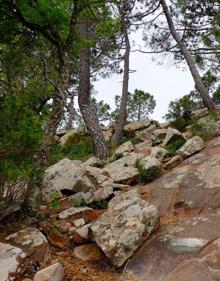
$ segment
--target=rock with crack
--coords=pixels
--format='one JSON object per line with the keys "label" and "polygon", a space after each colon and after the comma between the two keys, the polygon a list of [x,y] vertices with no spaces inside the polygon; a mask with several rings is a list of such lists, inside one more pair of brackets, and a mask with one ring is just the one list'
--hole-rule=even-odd
{"label": "rock with crack", "polygon": [[104,167],[104,171],[112,178],[115,183],[129,184],[133,182],[137,179],[139,174],[138,170],[134,167],[136,161],[144,157],[144,155],[142,154],[138,154],[134,152],[131,153],[119,159],[118,160],[108,164]]}
{"label": "rock with crack", "polygon": [[197,152],[201,151],[204,147],[204,143],[201,137],[197,136],[195,136],[187,141],[176,153],[184,158],[188,157],[196,153]]}
{"label": "rock with crack", "polygon": [[154,131],[155,131],[157,127],[156,124],[153,124],[151,125],[147,128],[140,131],[137,131],[135,135],[137,136],[135,137],[141,141],[150,141],[154,144],[157,144],[161,142],[161,140],[157,137],[154,135]]}
{"label": "rock with crack", "polygon": [[25,229],[24,229],[17,232],[6,237],[5,240],[14,246],[21,248],[28,258],[30,262],[38,262],[43,265],[45,265],[49,259],[50,255],[49,245],[47,239],[38,229],[30,227]]}
{"label": "rock with crack", "polygon": [[131,141],[128,141],[124,143],[118,147],[115,151],[114,155],[122,155],[124,156],[128,154],[133,151],[134,151],[134,147]]}
{"label": "rock with crack", "polygon": [[180,155],[176,155],[173,157],[163,165],[163,169],[168,170],[173,168],[179,165],[183,160],[183,159]]}
{"label": "rock with crack", "polygon": [[91,157],[83,164],[87,166],[97,167],[100,168],[98,167],[102,167],[102,161],[98,158],[94,156]]}
{"label": "rock with crack", "polygon": [[78,131],[74,129],[74,130],[67,131],[65,134],[60,137],[59,142],[61,145],[64,145],[68,142],[69,138],[74,137],[74,135],[78,134],[79,133]]}
{"label": "rock with crack", "polygon": [[27,265],[27,261],[25,252],[21,249],[17,247],[13,246],[9,244],[3,243],[0,242],[0,280],[3,281],[14,281],[18,280],[18,279],[25,270]]}
{"label": "rock with crack", "polygon": [[56,197],[60,195],[62,190],[68,190],[74,193],[81,192],[87,192],[94,189],[97,189],[98,183],[97,179],[89,170],[82,166],[82,162],[77,160],[70,160],[66,158],[59,162],[49,167],[44,173],[42,183],[42,199],[47,202],[51,202],[54,198],[53,196],[56,192]]}
{"label": "rock with crack", "polygon": [[90,227],[95,241],[97,244],[116,267],[122,266],[125,262],[140,246],[152,233],[152,232],[158,228],[159,224],[159,215],[157,209],[152,205],[141,199],[137,191],[138,190],[131,190],[113,198],[109,203],[108,210],[100,216],[100,218]]}

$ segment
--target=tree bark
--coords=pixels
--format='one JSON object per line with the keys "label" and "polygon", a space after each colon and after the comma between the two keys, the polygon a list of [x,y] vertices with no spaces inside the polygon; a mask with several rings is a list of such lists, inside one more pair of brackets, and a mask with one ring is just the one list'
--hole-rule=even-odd
{"label": "tree bark", "polygon": [[202,99],[204,105],[210,110],[216,109],[217,107],[213,100],[212,99],[209,95],[208,91],[205,86],[200,75],[196,65],[196,63],[193,57],[192,57],[185,44],[182,40],[175,28],[172,17],[170,13],[169,9],[166,3],[166,0],[160,0],[161,5],[166,18],[171,33],[174,39],[177,43],[186,61],[191,73],[195,83],[195,86],[199,93]]}
{"label": "tree bark", "polygon": [[[79,90],[78,101],[80,110],[87,128],[91,138],[96,156],[101,158],[103,157],[107,157],[108,151],[107,145],[96,114],[93,106],[91,102],[91,95],[90,72],[90,51],[88,47],[82,47],[80,51],[79,77]],[[79,26],[79,32],[82,39],[88,39],[88,24],[83,18]]]}
{"label": "tree bark", "polygon": [[66,125],[66,129],[68,130],[72,130],[73,128],[73,122],[75,110],[74,109],[74,98],[72,95],[70,98],[70,101],[68,105],[68,119]]}
{"label": "tree bark", "polygon": [[125,45],[124,64],[123,84],[122,91],[122,95],[119,113],[118,118],[118,120],[115,132],[113,136],[113,142],[115,142],[115,143],[119,141],[122,135],[124,126],[125,126],[127,115],[127,110],[128,94],[129,76],[129,72],[130,52],[130,44],[129,37],[126,25],[124,22],[123,27],[123,31],[125,39]]}
{"label": "tree bark", "polygon": [[62,59],[60,57],[59,65],[58,78],[57,82],[54,86],[55,90],[51,112],[50,112],[48,120],[44,126],[44,133],[42,141],[42,146],[37,156],[37,165],[39,168],[47,162],[49,155],[51,151],[52,145],[54,143],[54,139],[58,126],[62,120],[65,102],[65,88],[67,87],[68,83],[68,56],[64,51]]}

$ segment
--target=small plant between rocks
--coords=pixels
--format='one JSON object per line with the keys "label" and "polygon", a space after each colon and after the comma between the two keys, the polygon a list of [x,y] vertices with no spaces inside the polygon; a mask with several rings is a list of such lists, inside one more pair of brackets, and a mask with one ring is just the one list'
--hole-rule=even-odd
{"label": "small plant between rocks", "polygon": [[171,156],[175,156],[176,155],[176,151],[180,149],[185,143],[186,141],[184,139],[178,138],[180,139],[177,139],[165,146],[165,148],[169,153]]}
{"label": "small plant between rocks", "polygon": [[158,178],[161,174],[161,167],[155,166],[151,167],[147,169],[141,164],[139,160],[137,160],[135,164],[135,167],[138,169],[139,175],[138,181],[141,183],[148,183]]}

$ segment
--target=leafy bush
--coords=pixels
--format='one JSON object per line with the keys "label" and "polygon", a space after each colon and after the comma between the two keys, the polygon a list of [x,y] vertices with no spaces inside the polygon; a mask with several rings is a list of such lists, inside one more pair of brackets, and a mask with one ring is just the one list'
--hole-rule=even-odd
{"label": "leafy bush", "polygon": [[62,146],[58,144],[54,144],[47,164],[49,166],[61,160],[66,157],[72,160],[80,160],[84,162],[85,161],[93,154],[93,147],[91,142],[85,142],[81,143],[75,144],[70,144],[63,146]]}
{"label": "leafy bush", "polygon": [[172,156],[176,155],[176,151],[178,150],[184,145],[185,141],[184,139],[180,138],[177,139],[165,146],[165,148],[169,153]]}
{"label": "leafy bush", "polygon": [[0,103],[3,107],[0,111],[0,159],[0,183],[8,181],[15,181],[21,177],[32,176],[34,173],[35,156],[40,147],[40,141],[42,137],[42,117],[37,115],[30,107],[26,106],[30,100],[30,96],[26,96],[20,97],[16,95],[10,95],[5,97],[0,97]]}
{"label": "leafy bush", "polygon": [[135,165],[135,166],[138,170],[139,174],[139,182],[144,183],[148,183],[156,179],[160,176],[161,172],[161,168],[157,166],[154,166],[148,169],[144,168],[144,167],[140,162],[138,159]]}

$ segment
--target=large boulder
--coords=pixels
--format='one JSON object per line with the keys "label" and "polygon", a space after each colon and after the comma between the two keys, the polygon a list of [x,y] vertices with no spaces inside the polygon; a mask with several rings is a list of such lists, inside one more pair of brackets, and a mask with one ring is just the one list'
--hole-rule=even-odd
{"label": "large boulder", "polygon": [[150,126],[152,121],[147,119],[142,119],[144,120],[135,121],[131,122],[124,126],[124,131],[127,132],[132,132],[144,129]]}
{"label": "large boulder", "polygon": [[159,225],[159,215],[157,209],[152,205],[141,199],[137,191],[135,189],[122,194],[113,198],[109,203],[108,210],[100,216],[98,220],[90,227],[95,240],[97,244],[116,267],[122,266],[125,262],[140,246],[151,234]]}
{"label": "large boulder", "polygon": [[151,125],[145,129],[135,132],[137,133],[135,134],[137,139],[139,139],[139,140],[144,142],[145,141],[149,141],[150,143],[150,141],[154,144],[160,143],[161,140],[156,136],[154,134],[155,129],[156,131],[157,125],[155,124],[153,124]]}
{"label": "large boulder", "polygon": [[203,149],[204,147],[204,143],[201,137],[197,136],[195,136],[187,141],[176,153],[185,158],[190,156]]}
{"label": "large boulder", "polygon": [[25,270],[27,265],[26,254],[20,248],[12,246],[13,245],[2,243],[0,241],[0,280],[3,281],[16,281]]}
{"label": "large boulder", "polygon": [[38,262],[42,264],[40,265],[45,265],[49,259],[50,255],[49,245],[46,238],[38,229],[30,227],[19,231],[6,237],[5,240],[15,247],[19,247],[25,253],[28,258],[30,262]]}
{"label": "large boulder", "polygon": [[62,194],[61,191],[64,190],[69,190],[74,193],[81,192],[87,192],[93,189],[96,189],[98,185],[97,180],[90,172],[81,165],[81,161],[74,160],[70,160],[66,158],[59,162],[49,167],[44,173],[42,183],[42,199],[45,201],[51,201],[53,198],[53,194],[56,193],[56,197]]}
{"label": "large boulder", "polygon": [[138,170],[134,167],[136,162],[140,159],[144,157],[144,155],[133,152],[119,159],[118,160],[108,164],[104,167],[104,171],[112,178],[115,183],[129,184],[135,181],[139,175]]}
{"label": "large boulder", "polygon": [[177,140],[181,140],[186,141],[185,137],[182,134],[182,133],[175,129],[169,127],[167,130],[166,136],[163,142],[162,146],[165,146]]}
{"label": "large boulder", "polygon": [[197,120],[204,117],[208,115],[209,111],[207,108],[201,108],[203,109],[199,109],[192,112],[192,118],[196,120]]}

